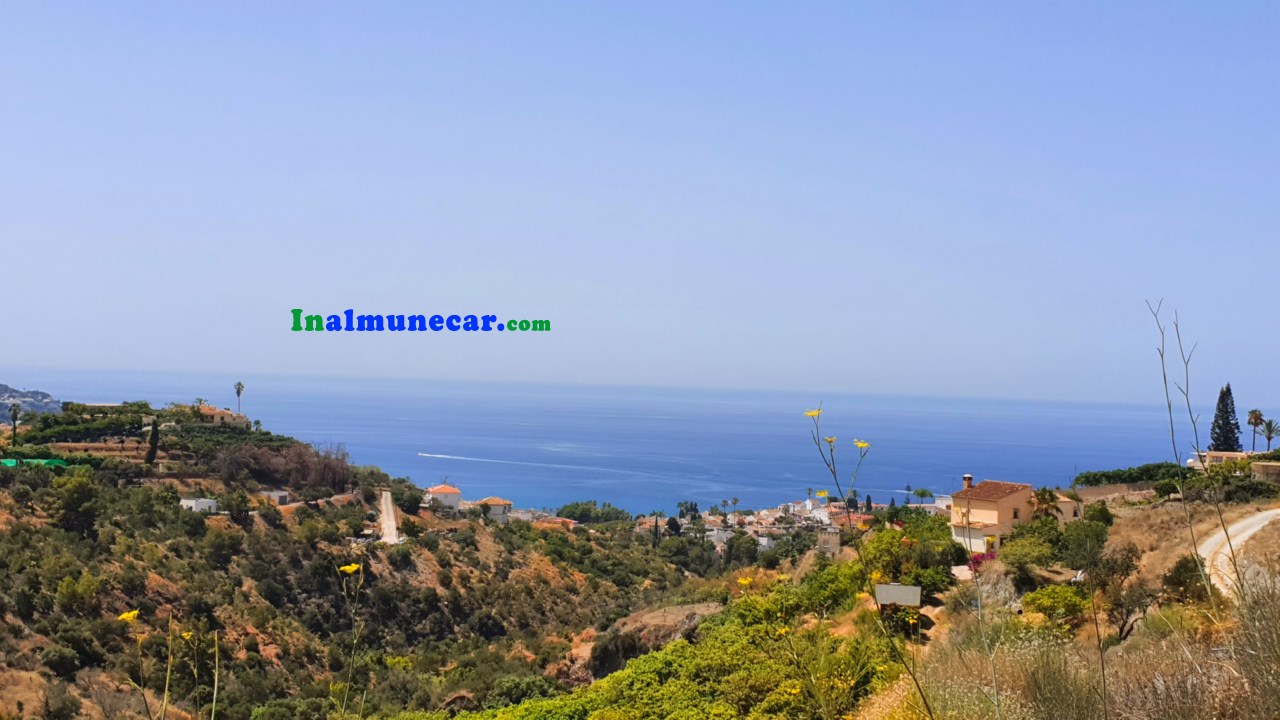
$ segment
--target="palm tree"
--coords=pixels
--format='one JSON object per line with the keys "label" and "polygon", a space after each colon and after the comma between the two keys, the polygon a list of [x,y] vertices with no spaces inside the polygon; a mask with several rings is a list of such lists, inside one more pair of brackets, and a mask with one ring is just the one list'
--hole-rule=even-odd
{"label": "palm tree", "polygon": [[1058,493],[1054,488],[1043,487],[1034,491],[1030,501],[1031,507],[1031,518],[1051,517],[1056,514],[1061,515],[1062,511],[1058,504]]}
{"label": "palm tree", "polygon": [[733,506],[735,519],[734,522],[739,525],[741,524],[741,519],[738,514],[737,507],[739,503],[739,498],[735,497],[731,499],[731,505]]}
{"label": "palm tree", "polygon": [[235,393],[237,398],[237,413],[239,413],[241,409],[241,404],[240,399],[245,387],[242,382],[237,382],[234,386]]}
{"label": "palm tree", "polygon": [[16,445],[16,431],[18,420],[20,413],[20,403],[12,403],[9,408],[9,415],[12,428],[11,445]]}
{"label": "palm tree", "polygon": [[1256,452],[1256,443],[1259,432],[1259,427],[1264,423],[1264,419],[1262,411],[1258,409],[1253,409],[1248,412],[1247,424],[1253,428],[1252,450]]}
{"label": "palm tree", "polygon": [[1267,451],[1271,451],[1271,445],[1272,441],[1276,436],[1280,436],[1280,423],[1273,419],[1268,419],[1263,422],[1261,426],[1261,433],[1266,441],[1267,445]]}
{"label": "palm tree", "polygon": [[921,504],[923,504],[925,500],[933,498],[933,494],[930,490],[923,488],[917,488],[913,492],[919,499]]}

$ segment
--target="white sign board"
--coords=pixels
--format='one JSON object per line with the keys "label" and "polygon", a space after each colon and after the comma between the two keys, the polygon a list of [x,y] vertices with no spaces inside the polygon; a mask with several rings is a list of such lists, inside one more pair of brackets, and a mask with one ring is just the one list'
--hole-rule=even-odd
{"label": "white sign board", "polygon": [[875,591],[877,603],[882,606],[892,604],[911,607],[919,607],[921,603],[921,586],[904,585],[896,584],[876,584]]}

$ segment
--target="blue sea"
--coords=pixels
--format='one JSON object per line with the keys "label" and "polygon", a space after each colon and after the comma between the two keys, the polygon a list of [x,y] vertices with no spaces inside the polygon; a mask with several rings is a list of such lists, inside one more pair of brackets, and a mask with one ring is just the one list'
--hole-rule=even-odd
{"label": "blue sea", "polygon": [[763,508],[806,497],[806,489],[834,489],[810,437],[811,423],[802,411],[823,404],[822,433],[837,436],[843,477],[852,470],[855,436],[873,444],[857,480],[858,493],[879,502],[905,501],[908,486],[946,494],[959,487],[961,475],[1065,487],[1079,471],[1122,467],[1171,459],[1167,417],[1158,396],[1150,406],[740,391],[353,380],[31,371],[0,379],[19,388],[46,390],[62,400],[98,402],[145,399],[159,405],[202,397],[214,405],[235,408],[234,381],[246,382],[242,410],[271,430],[318,444],[344,446],[355,463],[373,465],[425,487],[447,480],[473,499],[497,494],[524,508],[553,508],[585,498],[611,502],[632,512],[672,511],[680,500],[694,500],[704,508],[735,497],[743,508]]}

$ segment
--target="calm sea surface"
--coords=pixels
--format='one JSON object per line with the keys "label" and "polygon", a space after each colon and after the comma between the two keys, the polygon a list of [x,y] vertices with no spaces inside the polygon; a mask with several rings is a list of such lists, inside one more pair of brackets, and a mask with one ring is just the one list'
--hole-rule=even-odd
{"label": "calm sea surface", "polygon": [[[831,487],[809,435],[810,425],[802,411],[823,402],[823,433],[837,435],[848,471],[855,436],[874,444],[856,484],[878,502],[905,498],[907,485],[940,493],[958,488],[961,474],[1035,484],[1067,485],[1078,471],[1116,468],[1171,458],[1167,424],[1158,396],[1150,407],[1091,404],[908,398],[766,392],[427,383],[416,381],[332,381],[245,377],[244,411],[269,429],[315,443],[343,445],[357,464],[372,464],[426,487],[446,478],[472,499],[497,494],[522,507],[553,508],[574,500],[599,499],[638,512],[673,509],[679,500],[696,500],[704,507],[736,496],[744,507],[764,507],[805,497],[806,489]],[[146,399],[158,404],[202,397],[219,406],[235,408],[234,377],[122,374],[77,374],[33,370],[0,380],[11,385],[50,392],[60,399],[99,402]]]}

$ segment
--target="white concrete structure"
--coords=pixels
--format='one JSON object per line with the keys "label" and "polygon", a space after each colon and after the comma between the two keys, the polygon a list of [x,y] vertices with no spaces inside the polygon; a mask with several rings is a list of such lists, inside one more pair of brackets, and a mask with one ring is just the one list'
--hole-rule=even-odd
{"label": "white concrete structure", "polygon": [[180,500],[180,506],[185,509],[195,512],[200,513],[210,514],[218,512],[218,503],[215,499],[209,498],[191,498]]}
{"label": "white concrete structure", "polygon": [[278,505],[283,505],[288,503],[290,498],[289,492],[284,490],[272,490],[263,492],[262,496],[274,502]]}

